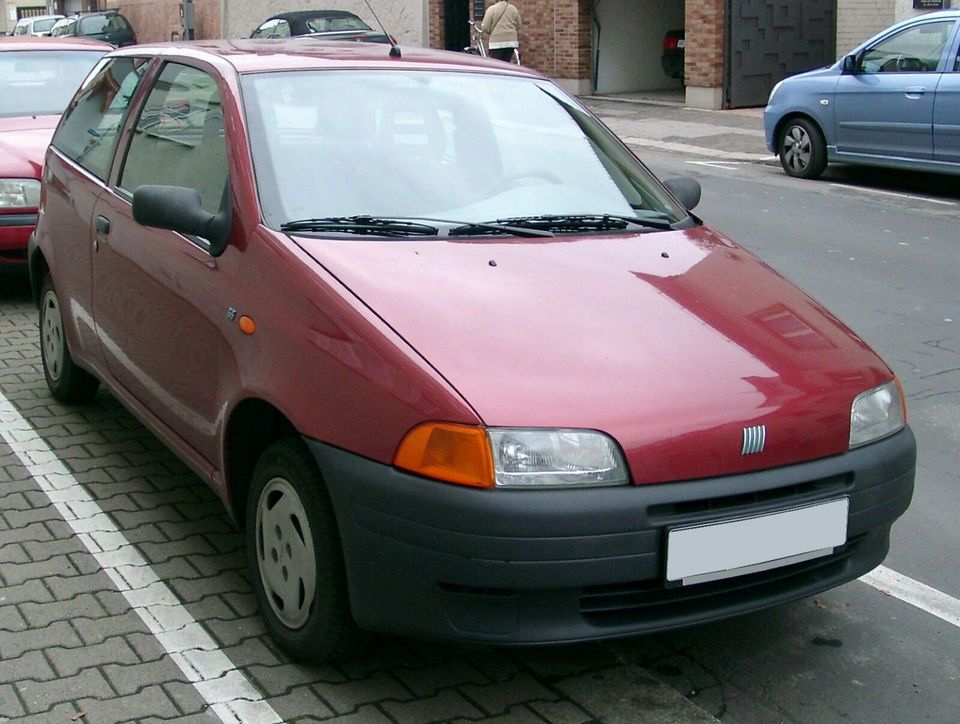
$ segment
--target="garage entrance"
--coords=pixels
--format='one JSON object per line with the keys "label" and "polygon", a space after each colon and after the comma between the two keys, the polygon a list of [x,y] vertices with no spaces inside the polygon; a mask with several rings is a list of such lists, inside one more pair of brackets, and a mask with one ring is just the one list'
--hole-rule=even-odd
{"label": "garage entrance", "polygon": [[758,0],[725,0],[728,46],[726,54],[726,107],[734,108],[765,105],[773,85],[784,77],[830,64],[836,60],[836,0],[805,0],[801,2]]}
{"label": "garage entrance", "polygon": [[592,65],[591,87],[594,93],[621,93],[673,89],[679,92],[684,87],[682,78],[673,78],[662,68],[663,40],[668,31],[681,31],[684,27],[685,2],[670,0],[580,0],[590,5]]}

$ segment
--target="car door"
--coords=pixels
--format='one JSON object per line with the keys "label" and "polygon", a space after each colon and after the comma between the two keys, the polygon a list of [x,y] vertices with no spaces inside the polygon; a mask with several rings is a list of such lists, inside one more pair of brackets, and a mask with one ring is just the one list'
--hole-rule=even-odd
{"label": "car door", "polygon": [[60,223],[49,232],[55,236],[52,243],[60,297],[69,301],[67,323],[72,331],[71,338],[76,356],[98,367],[102,361],[98,353],[99,347],[92,314],[92,247],[91,224],[95,206],[107,183],[120,133],[148,62],[145,58],[123,57],[102,60],[93,70],[70,103],[52,140],[53,151],[47,154],[44,173],[45,189],[45,213]]}
{"label": "car door", "polygon": [[131,132],[128,148],[114,187],[106,190],[95,208],[94,309],[103,355],[114,379],[209,463],[215,461],[218,412],[218,384],[223,341],[221,331],[225,323],[227,272],[208,251],[209,245],[204,239],[140,225],[132,217],[132,196],[139,186],[150,183],[198,189],[205,209],[215,213],[224,201],[227,178],[227,145],[220,89],[211,71],[173,62],[163,65],[141,108]]}
{"label": "car door", "polygon": [[836,87],[835,104],[836,144],[838,152],[874,156],[931,159],[933,155],[933,114],[935,93],[942,69],[944,50],[953,32],[955,20],[946,19],[918,23],[885,37],[856,55],[856,71],[841,76]]}
{"label": "car door", "polygon": [[934,108],[933,128],[934,142],[934,159],[941,162],[960,164],[960,48],[956,48],[960,41],[960,36],[954,42],[954,49],[948,62],[947,68],[941,77],[937,90]]}

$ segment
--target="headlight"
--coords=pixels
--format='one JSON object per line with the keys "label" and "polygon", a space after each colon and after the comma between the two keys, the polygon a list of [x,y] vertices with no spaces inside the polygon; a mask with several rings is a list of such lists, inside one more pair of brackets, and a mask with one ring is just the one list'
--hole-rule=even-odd
{"label": "headlight", "polygon": [[899,384],[895,379],[881,386],[858,395],[853,402],[851,409],[851,421],[849,447],[854,448],[895,433],[905,426],[905,408]]}
{"label": "headlight", "polygon": [[0,179],[0,209],[32,209],[38,207],[40,196],[40,182],[34,179]]}
{"label": "headlight", "polygon": [[401,442],[394,457],[394,465],[418,474],[447,482],[478,487],[543,488],[625,485],[630,481],[627,469],[619,449],[612,439],[602,433],[589,430],[513,428],[486,428],[446,423],[424,423],[411,430]]}
{"label": "headlight", "polygon": [[554,487],[620,485],[628,483],[626,469],[617,446],[604,434],[592,430],[488,429],[492,449],[496,487]]}

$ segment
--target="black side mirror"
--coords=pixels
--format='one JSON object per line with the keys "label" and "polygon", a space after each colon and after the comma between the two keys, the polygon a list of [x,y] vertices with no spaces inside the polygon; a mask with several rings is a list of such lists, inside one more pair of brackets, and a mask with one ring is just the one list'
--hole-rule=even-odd
{"label": "black side mirror", "polygon": [[859,70],[859,60],[856,56],[848,55],[843,58],[842,65],[842,72],[845,74],[856,74]]}
{"label": "black side mirror", "polygon": [[701,187],[697,180],[690,177],[679,177],[677,178],[668,179],[663,182],[666,187],[687,210],[692,210],[699,204],[701,197]]}
{"label": "black side mirror", "polygon": [[176,186],[154,185],[143,185],[136,189],[133,196],[133,216],[135,221],[145,226],[170,230],[189,235],[201,237],[209,243],[208,252],[214,257],[219,256],[225,251],[229,237],[231,217],[229,206],[215,215],[203,209],[200,194],[196,189]]}

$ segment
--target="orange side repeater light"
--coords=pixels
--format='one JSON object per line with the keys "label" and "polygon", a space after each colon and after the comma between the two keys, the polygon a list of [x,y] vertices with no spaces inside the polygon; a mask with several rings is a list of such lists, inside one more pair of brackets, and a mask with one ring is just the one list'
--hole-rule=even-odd
{"label": "orange side repeater light", "polygon": [[493,487],[494,479],[492,457],[487,435],[483,428],[450,423],[423,423],[409,431],[398,446],[393,462],[396,467],[427,477],[455,484],[477,487]]}
{"label": "orange side repeater light", "polygon": [[255,321],[249,316],[244,315],[239,318],[238,324],[241,331],[247,335],[251,335],[255,333],[256,329]]}

